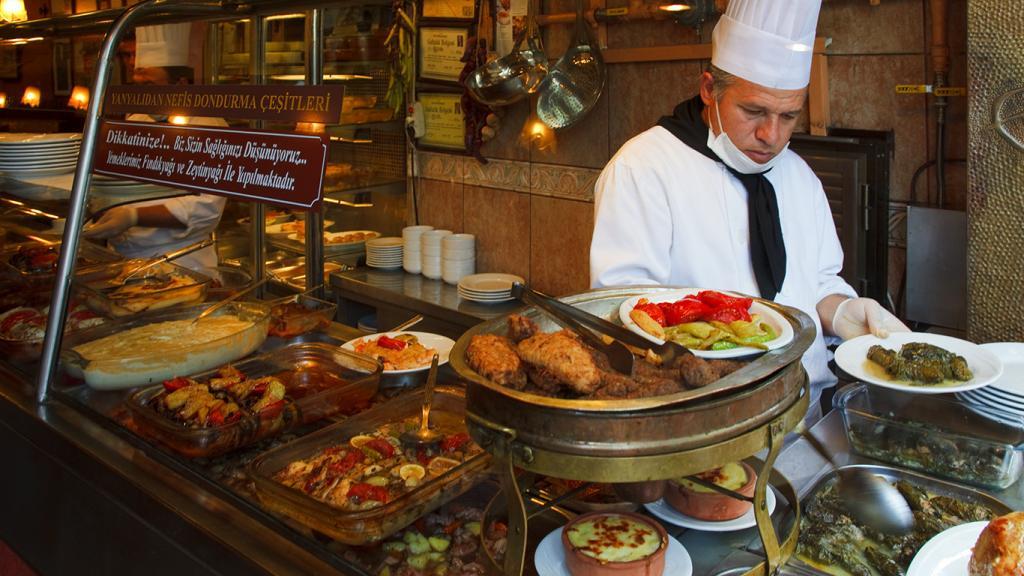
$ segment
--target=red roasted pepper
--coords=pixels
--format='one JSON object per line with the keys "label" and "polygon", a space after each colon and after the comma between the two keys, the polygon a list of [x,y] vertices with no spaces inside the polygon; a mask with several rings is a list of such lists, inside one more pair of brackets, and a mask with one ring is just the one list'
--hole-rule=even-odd
{"label": "red roasted pepper", "polygon": [[407,342],[397,339],[391,338],[385,335],[380,337],[376,342],[380,347],[398,351],[403,350],[407,346]]}
{"label": "red roasted pepper", "polygon": [[180,389],[185,387],[191,384],[191,380],[186,377],[176,377],[169,380],[164,381],[163,385],[164,389],[168,392],[173,392]]}
{"label": "red roasted pepper", "polygon": [[365,443],[363,447],[371,449],[379,454],[384,458],[389,458],[394,455],[395,451],[394,447],[390,443],[383,439],[379,438],[373,438]]}
{"label": "red roasted pepper", "polygon": [[660,305],[664,313],[667,325],[674,326],[679,324],[703,320],[712,310],[704,303],[698,300],[690,298],[686,298],[672,303],[664,303]]}
{"label": "red roasted pepper", "polygon": [[8,333],[12,330],[14,326],[20,323],[27,322],[32,318],[32,323],[39,325],[43,324],[34,318],[41,320],[45,318],[41,314],[34,310],[25,310],[23,311],[13,312],[6,317],[0,325],[0,333]]}
{"label": "red roasted pepper", "polygon": [[750,322],[752,318],[746,309],[730,307],[725,307],[714,310],[706,319],[709,321],[716,321],[728,323],[739,320]]}
{"label": "red roasted pepper", "polygon": [[358,483],[351,486],[347,495],[351,499],[361,502],[370,500],[382,502],[387,502],[387,489],[382,486],[376,486],[366,483]]}
{"label": "red roasted pepper", "polygon": [[729,308],[734,308],[746,311],[749,309],[753,302],[751,298],[735,297],[714,291],[702,291],[697,294],[698,299],[714,309]]}
{"label": "red roasted pepper", "polygon": [[665,315],[661,307],[657,304],[652,303],[645,300],[642,300],[634,306],[634,309],[645,313],[653,320],[663,327],[667,325]]}
{"label": "red roasted pepper", "polygon": [[209,414],[207,421],[208,425],[213,426],[219,426],[223,424],[225,419],[223,412],[218,408]]}
{"label": "red roasted pepper", "polygon": [[272,415],[280,411],[284,404],[284,398],[271,403],[267,405],[260,409],[259,413],[263,415]]}
{"label": "red roasted pepper", "polygon": [[363,453],[358,450],[348,450],[343,457],[339,461],[333,462],[328,466],[330,472],[337,475],[343,475],[351,469],[358,463],[362,462],[363,458]]}
{"label": "red roasted pepper", "polygon": [[465,446],[471,440],[469,435],[466,433],[457,433],[445,437],[442,439],[441,446],[442,452],[447,453],[451,453],[459,450]]}

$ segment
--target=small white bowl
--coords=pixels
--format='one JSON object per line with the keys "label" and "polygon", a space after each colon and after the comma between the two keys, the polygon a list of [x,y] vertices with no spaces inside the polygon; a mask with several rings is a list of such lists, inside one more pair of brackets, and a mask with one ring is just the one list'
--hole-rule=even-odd
{"label": "small white bowl", "polygon": [[442,242],[443,248],[462,249],[472,249],[475,245],[475,236],[471,234],[452,234],[443,237]]}
{"label": "small white bowl", "polygon": [[460,260],[475,259],[475,250],[455,250],[443,249],[441,254],[443,259],[452,260],[456,261]]}

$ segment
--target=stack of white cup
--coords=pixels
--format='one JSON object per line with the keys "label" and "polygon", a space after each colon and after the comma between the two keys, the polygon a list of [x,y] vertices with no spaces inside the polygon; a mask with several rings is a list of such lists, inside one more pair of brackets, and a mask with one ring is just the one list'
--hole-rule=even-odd
{"label": "stack of white cup", "polygon": [[475,272],[475,237],[471,234],[452,234],[442,237],[442,276],[445,282],[456,286],[462,278]]}
{"label": "stack of white cup", "polygon": [[442,249],[441,242],[443,237],[451,235],[453,231],[447,230],[430,230],[422,233],[420,238],[421,242],[421,258],[422,266],[421,273],[426,277],[432,279],[440,279],[442,275],[441,261]]}
{"label": "stack of white cup", "polygon": [[403,228],[402,234],[403,242],[403,267],[406,272],[413,274],[420,274],[422,265],[421,258],[421,235],[427,231],[433,230],[433,226],[418,225]]}

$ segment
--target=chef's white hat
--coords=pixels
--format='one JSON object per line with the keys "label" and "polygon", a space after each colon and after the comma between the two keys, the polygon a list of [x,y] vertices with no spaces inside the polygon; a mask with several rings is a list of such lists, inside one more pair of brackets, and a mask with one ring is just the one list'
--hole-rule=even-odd
{"label": "chef's white hat", "polygon": [[140,27],[136,31],[136,55],[135,66],[139,68],[172,66],[189,66],[190,33],[191,23],[179,23]]}
{"label": "chef's white hat", "polygon": [[780,89],[799,89],[808,85],[817,21],[822,0],[731,0],[713,31],[712,64],[724,71],[765,87]]}

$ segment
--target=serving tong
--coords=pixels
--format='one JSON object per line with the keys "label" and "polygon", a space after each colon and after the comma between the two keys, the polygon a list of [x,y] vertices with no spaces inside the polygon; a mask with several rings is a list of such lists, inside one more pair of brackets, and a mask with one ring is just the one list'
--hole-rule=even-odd
{"label": "serving tong", "polygon": [[124,286],[131,279],[139,273],[164,263],[207,247],[212,245],[216,242],[209,238],[174,251],[169,252],[158,258],[147,262],[135,268],[128,273],[121,276],[110,281],[110,286]]}
{"label": "serving tong", "polygon": [[238,299],[242,296],[251,292],[266,283],[270,278],[266,277],[261,280],[210,306],[192,320],[190,325],[194,325],[204,318],[207,317],[228,304]]}
{"label": "serving tong", "polygon": [[[632,375],[635,364],[635,357],[630,347],[655,354],[660,358],[662,363],[671,363],[675,358],[693,354],[690,350],[675,342],[667,341],[659,345],[623,327],[539,292],[519,282],[513,282],[511,290],[511,295],[527,304],[533,305],[554,317],[561,323],[581,336],[591,346],[607,355],[611,367],[620,373]],[[610,343],[598,336],[595,331],[612,339]]]}

